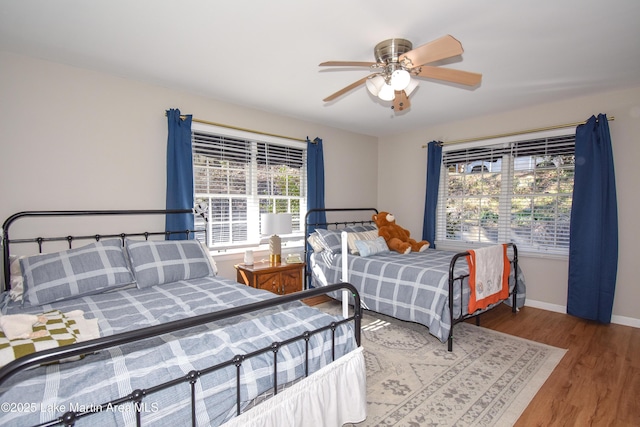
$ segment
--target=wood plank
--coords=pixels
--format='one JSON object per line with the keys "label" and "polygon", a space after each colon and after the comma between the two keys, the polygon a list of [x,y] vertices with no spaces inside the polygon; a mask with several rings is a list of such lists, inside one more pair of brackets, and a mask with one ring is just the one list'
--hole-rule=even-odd
{"label": "wood plank", "polygon": [[320,295],[318,296],[309,298],[302,300],[302,301],[308,305],[312,306],[320,304],[331,300],[331,298],[325,295]]}

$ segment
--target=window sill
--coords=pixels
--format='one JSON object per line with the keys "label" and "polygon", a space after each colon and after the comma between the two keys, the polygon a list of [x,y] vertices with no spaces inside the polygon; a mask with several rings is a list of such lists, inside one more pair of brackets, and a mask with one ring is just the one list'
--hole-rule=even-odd
{"label": "window sill", "polygon": [[[483,244],[468,242],[448,242],[436,241],[436,248],[440,250],[458,252],[463,252],[465,251],[488,246],[488,244]],[[538,258],[543,259],[564,260],[564,261],[568,260],[568,254],[563,254],[540,252],[519,249],[518,252],[519,258]]]}
{"label": "window sill", "polygon": [[[255,247],[235,248],[220,250],[214,249],[210,251],[211,256],[217,261],[242,260],[244,255],[245,251],[250,250],[254,251],[253,252],[255,262],[266,261],[269,259],[269,248],[267,244],[263,244]],[[294,242],[287,242],[282,244],[282,255],[283,259],[290,253],[299,253],[304,250],[304,241],[296,241]]]}

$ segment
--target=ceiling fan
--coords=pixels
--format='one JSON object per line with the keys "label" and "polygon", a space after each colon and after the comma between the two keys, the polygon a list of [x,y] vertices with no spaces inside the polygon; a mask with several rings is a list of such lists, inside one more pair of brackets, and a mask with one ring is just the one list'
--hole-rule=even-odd
{"label": "ceiling fan", "polygon": [[463,54],[463,49],[461,43],[451,35],[447,35],[413,49],[412,43],[405,39],[396,38],[383,41],[377,44],[374,49],[374,55],[377,62],[335,61],[328,61],[318,65],[323,66],[369,67],[373,73],[358,80],[324,99],[325,102],[331,101],[364,83],[372,94],[385,101],[393,101],[392,110],[401,111],[410,107],[409,97],[419,82],[411,76],[445,81],[470,86],[478,85],[482,78],[482,74],[447,68],[425,65]]}

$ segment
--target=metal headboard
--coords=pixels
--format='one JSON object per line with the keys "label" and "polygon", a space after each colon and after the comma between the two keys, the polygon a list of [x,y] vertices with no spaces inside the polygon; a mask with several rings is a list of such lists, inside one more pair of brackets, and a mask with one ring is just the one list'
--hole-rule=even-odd
{"label": "metal headboard", "polygon": [[357,225],[370,224],[374,223],[372,219],[362,220],[363,219],[353,220],[330,221],[320,222],[310,220],[310,216],[315,213],[322,212],[328,213],[331,212],[369,212],[373,215],[379,213],[376,208],[315,208],[308,211],[305,216],[305,228],[304,249],[306,265],[305,270],[305,286],[308,290],[310,275],[308,254],[309,256],[309,246],[308,239],[310,234],[317,228],[327,228],[332,227],[335,229],[343,228],[350,225]]}
{"label": "metal headboard", "polygon": [[2,226],[3,276],[3,290],[10,290],[10,270],[9,259],[11,245],[18,244],[36,243],[38,247],[38,252],[42,253],[43,242],[68,242],[69,249],[73,247],[73,242],[91,240],[98,241],[105,238],[120,238],[123,242],[128,237],[143,237],[147,239],[151,236],[168,236],[178,234],[184,234],[188,239],[192,233],[204,233],[206,238],[207,228],[202,229],[167,231],[149,231],[129,233],[78,235],[73,235],[46,237],[35,237],[15,239],[10,239],[10,227],[16,221],[23,218],[36,217],[69,217],[94,216],[155,215],[190,214],[199,215],[207,222],[207,216],[202,212],[196,212],[191,209],[177,210],[96,210],[52,211],[24,211],[9,216],[4,222]]}

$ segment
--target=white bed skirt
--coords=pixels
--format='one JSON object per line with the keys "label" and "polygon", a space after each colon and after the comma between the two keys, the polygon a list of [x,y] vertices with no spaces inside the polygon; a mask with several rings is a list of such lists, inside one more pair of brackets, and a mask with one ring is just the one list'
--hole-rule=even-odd
{"label": "white bed skirt", "polygon": [[225,427],[253,426],[260,427],[266,426],[281,427],[322,426],[326,427],[341,426],[347,423],[355,423],[363,421],[366,417],[366,373],[363,349],[359,348],[342,357],[255,407],[224,424]]}

